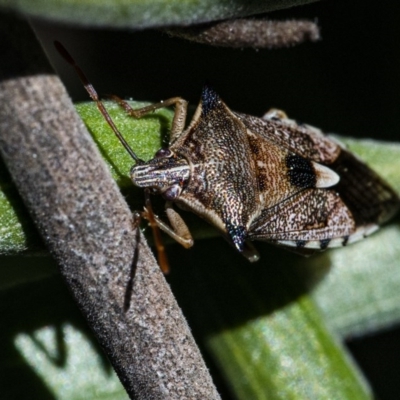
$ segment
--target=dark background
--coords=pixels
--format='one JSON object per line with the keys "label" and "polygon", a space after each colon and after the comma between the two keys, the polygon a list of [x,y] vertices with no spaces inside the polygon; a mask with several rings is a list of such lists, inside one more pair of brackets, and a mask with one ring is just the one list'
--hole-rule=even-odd
{"label": "dark background", "polygon": [[[54,64],[75,100],[86,100],[87,96],[75,75],[53,50],[52,41],[59,40],[69,49],[100,93],[112,93],[138,100],[156,101],[179,95],[196,105],[204,81],[210,81],[230,108],[235,110],[261,116],[270,107],[282,108],[291,117],[318,126],[329,132],[334,132],[349,136],[399,141],[400,69],[400,3],[393,1],[367,2],[359,0],[331,0],[269,14],[271,18],[283,19],[297,17],[317,20],[321,28],[322,40],[316,43],[307,43],[296,47],[276,50],[236,50],[210,47],[186,42],[155,30],[135,32],[104,30],[92,30],[50,25],[42,21],[35,21],[36,30]],[[347,344],[363,370],[379,399],[398,399],[400,394],[399,329],[392,329],[380,334],[349,340]]]}
{"label": "dark background", "polygon": [[353,136],[397,139],[398,114],[400,95],[400,65],[399,40],[400,4],[392,1],[381,1],[377,9],[372,2],[331,0],[269,14],[271,18],[284,19],[297,17],[316,20],[321,28],[322,40],[316,43],[308,43],[295,47],[276,50],[235,50],[190,43],[181,39],[171,38],[166,34],[151,30],[135,32],[107,30],[84,30],[36,23],[37,30],[53,61],[75,100],[86,100],[87,96],[76,77],[65,63],[53,50],[52,42],[56,39],[61,41],[70,51],[89,76],[92,82],[100,93],[112,93],[140,100],[156,101],[179,95],[196,104],[199,98],[202,85],[207,81],[211,82],[231,109],[260,116],[271,107],[281,108],[293,117],[331,131]]}

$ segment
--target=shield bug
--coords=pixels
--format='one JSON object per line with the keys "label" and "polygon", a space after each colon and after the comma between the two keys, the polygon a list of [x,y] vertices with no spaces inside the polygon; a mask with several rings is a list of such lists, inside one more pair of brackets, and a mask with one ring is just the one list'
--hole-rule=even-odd
{"label": "shield bug", "polygon": [[251,261],[258,260],[258,254],[250,242],[256,240],[266,241],[304,255],[329,248],[343,246],[361,239],[375,231],[399,209],[399,197],[389,185],[372,170],[334,139],[323,134],[319,129],[290,120],[281,110],[271,110],[261,118],[231,111],[211,87],[204,86],[200,102],[190,124],[186,127],[187,102],[178,96],[140,109],[132,109],[128,103],[115,96],[114,100],[132,117],[138,118],[157,109],[174,105],[175,109],[168,148],[161,148],[149,162],[140,160],[126,142],[112,121],[93,88],[68,53],[58,44],[59,51],[75,67],[89,94],[135,162],[130,173],[134,185],[146,189],[147,193],[162,195],[166,201],[166,212],[169,224],[152,214],[149,200],[143,216],[186,247],[191,247],[193,241],[186,225],[172,205],[191,211],[217,227],[230,244]]}

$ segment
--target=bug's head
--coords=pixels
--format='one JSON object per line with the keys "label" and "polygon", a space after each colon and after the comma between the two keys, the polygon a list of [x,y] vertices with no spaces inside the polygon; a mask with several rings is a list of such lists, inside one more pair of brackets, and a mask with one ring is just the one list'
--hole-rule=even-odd
{"label": "bug's head", "polygon": [[143,188],[150,188],[154,194],[161,194],[167,200],[173,201],[178,198],[183,189],[186,185],[190,176],[190,170],[188,162],[183,157],[177,157],[170,149],[160,149],[156,154],[154,158],[147,162],[135,165],[131,168],[130,175],[133,183],[137,186]]}

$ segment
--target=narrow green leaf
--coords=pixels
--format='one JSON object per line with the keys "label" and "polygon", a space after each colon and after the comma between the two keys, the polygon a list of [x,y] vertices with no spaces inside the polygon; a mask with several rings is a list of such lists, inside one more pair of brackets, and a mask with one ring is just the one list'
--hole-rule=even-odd
{"label": "narrow green leaf", "polygon": [[[0,387],[2,399],[59,400],[84,400],[93,399],[116,400],[129,399],[125,391],[107,359],[83,320],[81,313],[73,301],[60,275],[54,274],[46,280],[42,275],[28,284],[16,286],[0,291],[0,341],[2,345],[2,355],[0,359],[0,368],[1,372]],[[36,258],[32,270],[37,271],[39,265],[56,270],[55,262],[48,256]],[[20,257],[18,264],[27,263],[26,268],[32,268],[32,259]]]}
{"label": "narrow green leaf", "polygon": [[[168,136],[173,114],[172,110],[168,109],[160,109],[139,119],[132,118],[128,115],[114,102],[104,102],[105,105],[111,117],[122,134],[130,146],[137,154],[141,158],[145,160],[151,159],[155,153],[163,144],[168,145]],[[117,138],[93,102],[89,102],[76,105],[77,110],[99,147],[102,154],[109,166],[112,174],[114,178],[121,187],[132,186],[129,176],[129,172],[134,162]],[[150,103],[129,102],[132,107],[137,109]]]}
{"label": "narrow green leaf", "polygon": [[[59,400],[82,400],[93,399],[116,400],[129,399],[127,394],[114,371],[109,366],[105,366],[102,358],[85,335],[69,323],[60,325],[46,326],[27,333],[19,333],[14,340],[15,348],[23,359],[37,374],[46,385],[49,391]],[[57,361],[63,357],[58,336],[62,336],[68,347],[68,354],[61,366]],[[65,384],[65,376],[73,384]]]}
{"label": "narrow green leaf", "polygon": [[369,139],[362,140],[349,138],[338,137],[338,139],[346,145],[349,150],[357,155],[369,165],[374,170],[382,176],[393,188],[398,193],[400,193],[400,162],[399,158],[400,154],[400,144],[398,143],[385,142]]}
{"label": "narrow green leaf", "polygon": [[281,400],[324,399],[370,399],[372,396],[362,377],[339,342],[335,334],[328,330],[322,314],[310,295],[310,289],[315,283],[320,271],[304,268],[302,258],[266,244],[258,244],[261,256],[260,261],[252,265],[229,249],[221,240],[213,239],[199,243],[196,249],[191,250],[194,254],[186,256],[184,252],[175,248],[171,262],[174,267],[171,283],[174,292],[193,330],[205,347],[225,378],[228,386],[238,399],[277,399]]}
{"label": "narrow green leaf", "polygon": [[[343,249],[329,251],[330,272],[316,289],[314,296],[315,300],[321,308],[330,327],[342,337],[365,334],[389,327],[400,322],[400,290],[400,228],[398,222],[381,230],[363,241]],[[319,256],[309,260],[308,268],[317,268],[318,264],[328,264],[328,260],[323,261],[323,256]]]}
{"label": "narrow green leaf", "polygon": [[18,194],[12,184],[9,180],[4,179],[0,181],[0,253],[20,252],[27,249],[27,242],[24,230],[21,222],[18,216],[17,208],[20,209],[21,205],[18,200]]}
{"label": "narrow green leaf", "polygon": [[19,253],[28,250],[37,250],[43,247],[38,236],[37,232],[21,199],[2,161],[0,159],[0,255],[5,254]]}
{"label": "narrow green leaf", "polygon": [[309,3],[317,0],[270,0],[266,1],[258,0],[204,0],[200,2],[196,0],[34,0],[20,0],[16,2],[8,0],[0,0],[0,6],[8,8],[31,16],[89,26],[127,27],[134,28],[155,27],[177,25],[185,25],[257,14],[298,5]]}
{"label": "narrow green leaf", "polygon": [[328,331],[313,301],[306,295],[295,302],[267,316],[250,321],[241,326],[214,334],[207,341],[208,347],[231,383],[238,399],[285,399],[309,399],[330,400],[334,398],[347,399],[370,399],[372,395],[346,355],[345,351]]}

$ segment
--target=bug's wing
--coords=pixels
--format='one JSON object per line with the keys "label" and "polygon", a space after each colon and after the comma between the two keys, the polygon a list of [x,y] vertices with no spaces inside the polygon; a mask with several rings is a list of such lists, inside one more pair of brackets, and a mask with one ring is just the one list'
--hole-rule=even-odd
{"label": "bug's wing", "polygon": [[[399,197],[393,190],[382,178],[359,159],[344,148],[336,141],[325,135],[318,129],[306,124],[301,124],[287,118],[282,118],[282,112],[273,111],[268,113],[261,119],[249,116],[241,119],[249,131],[255,132],[260,136],[309,160],[315,161],[327,166],[340,177],[339,183],[332,188],[340,198],[345,209],[351,214],[353,229],[349,234],[354,238],[360,238],[364,235],[359,232],[370,232],[373,226],[379,225],[390,219],[400,206]],[[318,241],[322,232],[312,232]],[[325,231],[326,239],[334,239]],[[303,212],[299,207],[296,212]],[[322,206],[327,209],[328,204]]]}
{"label": "bug's wing", "polygon": [[356,227],[359,227],[373,223],[380,225],[388,220],[398,211],[400,203],[398,195],[380,176],[355,156],[346,150],[342,149],[337,159],[330,166],[340,177],[340,181],[334,188],[346,206],[352,212]]}
{"label": "bug's wing", "polygon": [[260,216],[253,222],[249,231],[249,239],[271,241],[286,246],[300,248],[315,248],[323,250],[327,247],[344,245],[349,241],[352,234],[356,232],[356,227],[352,215],[339,196],[333,190],[315,189],[307,189],[272,207],[262,211]]}
{"label": "bug's wing", "polygon": [[310,160],[324,164],[330,164],[337,158],[342,149],[338,143],[322,133],[319,129],[305,124],[298,124],[294,121],[286,118],[281,119],[273,116],[268,117],[268,113],[262,118],[236,113],[248,130],[259,135],[261,138],[266,139],[280,147],[288,150]]}
{"label": "bug's wing", "polygon": [[398,196],[378,175],[350,153],[342,149],[341,153],[330,167],[338,173],[340,177],[339,183],[329,190],[312,188],[306,189],[271,208],[263,210],[261,214],[252,224],[249,230],[249,240],[267,240],[283,246],[296,248],[300,253],[307,253],[306,249],[315,249],[322,250],[328,247],[338,247],[361,239],[375,231],[397,211],[400,205]]}

